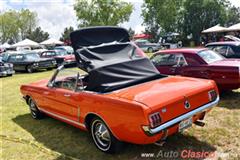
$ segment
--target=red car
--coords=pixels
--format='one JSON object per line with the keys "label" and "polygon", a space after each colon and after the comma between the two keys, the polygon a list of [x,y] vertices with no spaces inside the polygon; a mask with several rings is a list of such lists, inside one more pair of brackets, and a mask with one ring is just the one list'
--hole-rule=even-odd
{"label": "red car", "polygon": [[94,27],[90,28],[84,28],[70,34],[71,40],[78,65],[85,72],[84,74],[79,70],[65,70],[63,66],[59,67],[50,79],[47,79],[21,86],[21,92],[23,96],[30,108],[31,115],[35,119],[41,118],[43,113],[84,130],[88,130],[92,137],[93,141],[97,148],[106,153],[113,153],[120,150],[124,142],[139,144],[161,143],[169,136],[182,131],[194,124],[202,126],[204,125],[203,119],[212,108],[218,104],[219,98],[217,86],[214,81],[184,77],[169,76],[160,74],[148,58],[144,56],[141,50],[131,42],[127,30],[117,27]]}
{"label": "red car", "polygon": [[67,51],[61,50],[48,50],[46,51],[45,51],[41,53],[40,54],[41,57],[44,58],[54,58],[56,61],[58,66],[62,65],[64,62],[64,66],[76,65],[74,64],[76,64],[76,60],[74,55],[72,54],[68,54]]}
{"label": "red car", "polygon": [[155,66],[160,72],[161,74],[174,75],[178,75],[192,77],[208,79],[214,80],[217,84],[220,90],[231,90],[240,88],[240,59],[227,59],[223,57],[215,52],[207,49],[201,48],[197,49],[179,49],[163,50],[156,53],[151,57],[151,60]]}

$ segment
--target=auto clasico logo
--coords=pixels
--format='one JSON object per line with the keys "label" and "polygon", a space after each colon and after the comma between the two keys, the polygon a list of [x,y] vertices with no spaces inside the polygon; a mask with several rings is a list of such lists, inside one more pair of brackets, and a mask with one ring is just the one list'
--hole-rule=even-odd
{"label": "auto clasico logo", "polygon": [[175,159],[179,158],[186,159],[199,159],[214,158],[216,155],[214,151],[195,151],[188,149],[183,149],[185,150],[177,151],[166,151],[160,150],[157,154],[153,153],[141,153],[141,158],[156,158],[171,159]]}

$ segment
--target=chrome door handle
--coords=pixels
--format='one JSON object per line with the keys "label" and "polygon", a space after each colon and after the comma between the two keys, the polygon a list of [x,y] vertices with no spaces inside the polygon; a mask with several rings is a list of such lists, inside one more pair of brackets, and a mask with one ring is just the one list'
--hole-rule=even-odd
{"label": "chrome door handle", "polygon": [[65,97],[70,97],[72,95],[68,94],[64,94]]}
{"label": "chrome door handle", "polygon": [[49,95],[49,92],[48,91],[44,91],[43,94],[48,95]]}

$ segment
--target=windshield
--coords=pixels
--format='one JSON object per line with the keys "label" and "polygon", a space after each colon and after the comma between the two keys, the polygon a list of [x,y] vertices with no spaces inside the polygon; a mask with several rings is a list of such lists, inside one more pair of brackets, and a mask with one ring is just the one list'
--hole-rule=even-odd
{"label": "windshield", "polygon": [[57,55],[60,56],[68,55],[67,51],[65,50],[59,49],[55,49]]}
{"label": "windshield", "polygon": [[29,53],[25,55],[25,58],[28,60],[35,60],[40,58],[40,56],[36,53]]}
{"label": "windshield", "polygon": [[197,53],[205,62],[209,64],[211,63],[225,59],[224,57],[217,53],[213,51],[209,50],[203,50],[205,51],[201,51]]}
{"label": "windshield", "polygon": [[74,51],[72,47],[68,46],[63,47],[65,48],[60,47],[56,47],[55,50],[62,50],[67,51],[68,54],[73,54]]}

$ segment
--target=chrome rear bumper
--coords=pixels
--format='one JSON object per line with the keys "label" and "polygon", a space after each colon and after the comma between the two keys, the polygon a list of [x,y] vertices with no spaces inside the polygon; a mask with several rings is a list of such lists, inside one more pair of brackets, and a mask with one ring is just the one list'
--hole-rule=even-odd
{"label": "chrome rear bumper", "polygon": [[143,129],[147,135],[153,135],[168,128],[169,127],[170,127],[182,121],[183,120],[188,118],[199,113],[200,113],[217,105],[220,99],[219,96],[218,96],[216,100],[200,107],[193,110],[176,118],[173,119],[157,127],[152,129],[147,126],[143,126]]}

